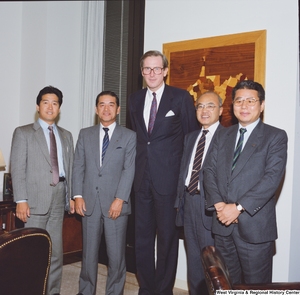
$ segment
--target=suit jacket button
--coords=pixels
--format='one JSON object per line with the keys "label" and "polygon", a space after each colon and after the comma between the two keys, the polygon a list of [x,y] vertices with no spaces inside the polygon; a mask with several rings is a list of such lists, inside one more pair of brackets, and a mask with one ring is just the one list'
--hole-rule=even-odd
{"label": "suit jacket button", "polygon": [[150,142],[147,142],[148,145],[150,145]]}

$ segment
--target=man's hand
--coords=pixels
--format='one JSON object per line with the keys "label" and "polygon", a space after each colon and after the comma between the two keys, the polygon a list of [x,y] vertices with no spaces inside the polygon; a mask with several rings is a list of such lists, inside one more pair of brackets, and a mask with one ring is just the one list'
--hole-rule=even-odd
{"label": "man's hand", "polygon": [[231,204],[226,204],[223,206],[221,210],[217,210],[217,217],[220,222],[225,225],[228,226],[232,223],[237,223],[237,219],[240,214],[240,213],[237,209],[235,204],[233,203]]}
{"label": "man's hand", "polygon": [[224,202],[221,202],[214,204],[214,206],[217,212],[220,211],[225,207],[226,203]]}
{"label": "man's hand", "polygon": [[120,216],[122,209],[123,203],[124,201],[120,199],[116,198],[112,203],[109,210],[109,217],[115,220],[116,219]]}
{"label": "man's hand", "polygon": [[75,201],[71,199],[70,202],[70,209],[68,213],[70,214],[74,214],[75,212]]}
{"label": "man's hand", "polygon": [[80,197],[76,198],[75,199],[75,209],[76,213],[82,216],[86,215],[85,214],[86,208],[84,199]]}
{"label": "man's hand", "polygon": [[17,203],[16,210],[16,215],[19,219],[25,223],[27,222],[27,218],[30,217],[30,209],[27,202],[20,202],[22,203]]}

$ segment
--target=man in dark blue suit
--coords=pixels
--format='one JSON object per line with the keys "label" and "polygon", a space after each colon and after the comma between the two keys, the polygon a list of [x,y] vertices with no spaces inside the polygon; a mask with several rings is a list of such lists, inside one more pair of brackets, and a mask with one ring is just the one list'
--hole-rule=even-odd
{"label": "man in dark blue suit", "polygon": [[212,230],[215,236],[215,245],[220,251],[225,260],[233,283],[239,283],[243,280],[247,283],[270,283],[272,279],[272,261],[274,250],[274,242],[277,238],[276,214],[275,210],[276,200],[275,194],[284,174],[287,157],[287,135],[285,131],[266,124],[261,121],[260,116],[264,109],[265,103],[265,92],[261,84],[253,81],[245,80],[235,86],[232,93],[234,113],[240,123],[228,128],[223,132],[218,132],[215,137],[214,145],[207,159],[208,164],[204,168],[204,183],[207,202],[207,207],[215,207]]}
{"label": "man in dark blue suit", "polygon": [[[142,74],[148,87],[131,95],[129,99],[129,106],[132,128],[137,134],[137,145],[136,166],[134,183],[135,199],[135,212],[136,260],[137,274],[140,287],[139,294],[163,294],[167,295],[172,294],[176,274],[178,251],[178,230],[175,225],[176,210],[174,208],[180,165],[183,149],[184,136],[188,133],[199,128],[196,118],[193,100],[187,91],[166,85],[164,79],[168,72],[168,62],[165,56],[158,51],[148,51],[142,56],[140,64]],[[155,261],[155,240],[157,236],[157,261]]]}
{"label": "man in dark blue suit", "polygon": [[[210,245],[214,245],[214,241],[211,230],[212,222],[212,212],[206,211],[205,206],[205,197],[203,185],[203,168],[206,163],[206,155],[208,155],[211,149],[215,132],[225,128],[218,122],[223,110],[222,99],[215,92],[209,91],[201,95],[197,100],[196,106],[197,114],[197,120],[201,123],[202,128],[186,135],[184,143],[184,150],[181,164],[175,208],[179,207],[176,220],[176,224],[179,226],[184,225],[184,233],[187,256],[187,264],[189,295],[209,294],[206,286],[204,273],[201,262],[201,251],[203,247]],[[182,224],[177,222],[181,219]],[[182,218],[182,211],[184,217]]]}

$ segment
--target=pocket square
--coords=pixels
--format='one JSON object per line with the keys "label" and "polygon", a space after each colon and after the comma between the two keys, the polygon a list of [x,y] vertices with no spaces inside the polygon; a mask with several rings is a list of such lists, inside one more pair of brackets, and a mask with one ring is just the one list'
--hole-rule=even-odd
{"label": "pocket square", "polygon": [[166,115],[165,117],[168,117],[176,115],[175,114],[171,109]]}

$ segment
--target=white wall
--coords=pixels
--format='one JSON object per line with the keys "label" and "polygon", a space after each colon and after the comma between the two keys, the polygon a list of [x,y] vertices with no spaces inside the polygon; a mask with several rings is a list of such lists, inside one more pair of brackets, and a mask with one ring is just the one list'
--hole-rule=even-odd
{"label": "white wall", "polygon": [[[0,34],[1,38],[0,47],[0,94],[0,148],[2,151],[6,164],[8,165],[9,160],[11,136],[14,128],[19,122],[19,118],[20,108],[19,104],[20,88],[20,71],[21,49],[21,35],[22,13],[22,6],[18,3],[12,3],[9,5],[0,3]],[[3,172],[0,172],[0,201],[2,198]]]}
{"label": "white wall", "polygon": [[[300,145],[299,124],[299,76],[298,71],[299,65],[298,52],[298,0],[290,0],[288,6],[286,0],[253,0],[249,1],[229,0],[146,0],[146,10],[144,51],[152,49],[162,50],[162,44],[171,42],[260,30],[267,30],[266,86],[266,107],[264,120],[267,123],[286,130],[289,138],[288,157],[285,180],[277,206],[277,215],[279,238],[276,243],[276,254],[274,258],[273,275],[273,281],[300,281],[300,274],[299,270],[300,256],[299,252],[300,246],[300,215],[297,211],[300,205],[300,197],[299,167],[300,162],[299,149]],[[185,260],[183,246],[181,242],[177,278],[177,284],[181,284],[186,278]]]}
{"label": "white wall", "polygon": [[[71,131],[76,141],[80,126],[79,116],[80,112],[80,100],[79,95],[81,55],[81,17],[82,3],[78,1],[56,1],[44,2],[0,2],[0,34],[1,38],[0,47],[0,62],[1,66],[0,77],[1,92],[0,101],[0,144],[7,166],[5,173],[9,171],[10,145],[13,131],[17,126],[31,123],[36,119],[35,102],[39,90],[48,85],[52,85],[61,89],[64,95],[60,118],[59,125]],[[3,172],[0,172],[0,198],[2,200]]]}

